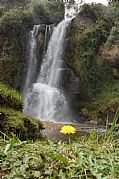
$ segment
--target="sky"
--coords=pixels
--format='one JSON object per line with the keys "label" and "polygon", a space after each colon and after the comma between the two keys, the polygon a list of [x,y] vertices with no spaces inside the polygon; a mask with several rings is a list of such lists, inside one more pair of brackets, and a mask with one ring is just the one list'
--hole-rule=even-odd
{"label": "sky", "polygon": [[85,3],[93,3],[91,2],[99,3],[107,5],[108,3],[108,1],[106,0],[84,0]]}

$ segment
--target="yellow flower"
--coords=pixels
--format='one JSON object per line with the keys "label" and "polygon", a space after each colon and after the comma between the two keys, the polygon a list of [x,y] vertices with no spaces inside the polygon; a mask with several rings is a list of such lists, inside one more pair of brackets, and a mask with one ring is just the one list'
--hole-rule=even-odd
{"label": "yellow flower", "polygon": [[73,127],[69,125],[65,125],[67,126],[63,126],[60,131],[60,133],[67,134],[75,134],[76,133],[76,129]]}

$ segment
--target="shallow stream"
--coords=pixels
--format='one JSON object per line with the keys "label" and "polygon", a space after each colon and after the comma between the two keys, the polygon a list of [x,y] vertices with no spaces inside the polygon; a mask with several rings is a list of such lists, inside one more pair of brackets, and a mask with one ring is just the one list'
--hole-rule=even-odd
{"label": "shallow stream", "polygon": [[[67,135],[60,133],[61,127],[65,125],[66,125],[68,124],[54,123],[46,121],[42,121],[43,124],[45,129],[42,131],[42,135],[45,137],[46,137],[51,140],[56,141],[68,141],[68,135]],[[96,126],[96,125],[94,126],[86,124],[85,124],[79,123],[81,124],[71,124],[72,126],[76,128],[77,132],[75,134],[71,135],[70,136],[71,139],[74,140],[77,138],[82,136],[86,136],[90,134],[90,133],[94,131],[98,133],[106,132],[106,128],[105,130],[104,126]],[[68,125],[70,125],[69,123]]]}

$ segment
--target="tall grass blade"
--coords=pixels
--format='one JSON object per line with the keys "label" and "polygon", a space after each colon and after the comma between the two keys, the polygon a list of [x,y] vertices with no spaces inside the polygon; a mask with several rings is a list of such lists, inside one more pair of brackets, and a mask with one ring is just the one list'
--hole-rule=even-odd
{"label": "tall grass blade", "polygon": [[113,121],[112,125],[109,130],[109,132],[113,131],[116,126],[116,124],[119,118],[119,107],[118,107]]}

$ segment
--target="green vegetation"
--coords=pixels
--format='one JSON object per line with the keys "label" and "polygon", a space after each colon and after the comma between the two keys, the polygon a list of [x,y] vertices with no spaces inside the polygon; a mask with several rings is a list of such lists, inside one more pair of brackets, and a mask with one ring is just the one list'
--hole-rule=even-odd
{"label": "green vegetation", "polygon": [[[69,33],[69,39],[70,43],[68,44],[65,57],[69,65],[75,72],[79,76],[80,84],[79,110],[82,114],[87,116],[89,119],[93,120],[97,119],[99,121],[100,119],[103,124],[109,115],[109,120],[112,121],[114,114],[116,110],[119,105],[119,78],[118,71],[119,67],[118,64],[119,56],[117,51],[116,53],[116,49],[118,49],[119,41],[119,24],[118,11],[119,13],[118,3],[113,4],[108,7],[105,7],[100,4],[84,4],[82,10],[77,17],[72,23],[71,29]],[[116,74],[113,72],[116,71]]]}
{"label": "green vegetation", "polygon": [[22,140],[31,139],[35,140],[41,138],[41,134],[40,132],[43,128],[43,127],[40,121],[37,120],[27,116],[21,112],[23,107],[23,104],[21,96],[16,90],[9,87],[1,83],[0,86],[0,99],[1,103],[0,112],[0,131],[4,132],[8,135],[11,136],[11,132],[12,132]]}
{"label": "green vegetation", "polygon": [[[27,178],[25,179],[34,178],[45,178],[49,179],[54,178],[52,179],[59,178],[65,179],[76,178],[82,178],[80,179],[89,178],[93,178],[97,179],[106,178],[116,179],[119,175],[119,160],[118,162],[119,154],[119,141],[112,141],[113,137],[108,136],[108,137],[104,134],[102,137],[98,135],[94,133],[91,133],[89,138],[84,137],[79,139],[75,142],[73,142],[69,148],[68,144],[60,142],[56,144],[51,141],[35,141],[37,142],[26,141],[22,142],[17,138],[13,135],[12,139],[3,140],[1,137],[0,142],[0,161],[1,171],[0,175],[7,179],[8,178]],[[100,138],[101,137],[101,141]]]}
{"label": "green vegetation", "polygon": [[[99,93],[100,82],[102,79],[100,78],[103,78],[104,79],[101,73],[99,73],[99,71],[96,60],[97,53],[99,49],[99,47],[105,40],[105,34],[106,36],[105,29],[103,28],[107,28],[107,24],[104,23],[106,22],[100,22],[96,24],[98,25],[92,25],[92,26],[87,28],[82,34],[80,39],[77,51],[79,51],[80,55],[77,60],[76,62],[77,64],[76,66],[78,69],[82,87],[87,93],[89,97],[93,95],[94,96]],[[79,59],[80,57],[80,61]],[[106,78],[105,80],[107,80]]]}
{"label": "green vegetation", "polygon": [[115,117],[114,117],[112,125],[110,129],[111,132],[115,129],[116,125],[119,120],[119,106],[116,112]]}
{"label": "green vegetation", "polygon": [[0,129],[3,133],[4,132],[10,136],[12,132],[22,140],[30,139],[34,140],[39,139],[41,138],[41,134],[40,132],[43,128],[43,127],[40,121],[34,119],[30,117],[29,117],[21,112],[17,111],[12,110],[14,109],[8,108],[0,108],[0,118],[1,116],[0,123]]}
{"label": "green vegetation", "polygon": [[119,82],[116,81],[109,85],[105,84],[102,89],[100,94],[95,98],[94,98],[90,101],[80,105],[80,109],[82,110],[82,113],[90,119],[100,119],[102,124],[105,124],[106,120],[112,122],[113,117],[119,105]]}
{"label": "green vegetation", "polygon": [[[101,64],[98,63],[97,55],[98,55],[100,47],[105,43],[109,35],[112,25],[113,24],[103,18],[98,17],[100,15],[97,15],[97,17],[96,22],[86,26],[83,30],[78,31],[74,29],[71,29],[71,43],[69,46],[71,53],[66,54],[67,60],[70,65],[75,71],[78,75],[80,79],[81,85],[81,87],[84,92],[84,94],[87,94],[87,97],[91,98],[95,96],[100,93],[100,89],[102,86],[102,80],[105,84],[104,80],[107,81],[112,74],[112,68],[108,60],[104,59],[102,59],[103,63]],[[102,8],[102,6],[96,5],[95,5],[93,10],[94,12],[97,10],[97,6]],[[105,78],[103,77],[104,73],[106,73]],[[80,19],[83,16],[79,16]],[[84,14],[85,12],[85,7],[84,9]],[[89,9],[92,13],[92,8],[91,10]],[[109,83],[110,81],[111,83],[111,77],[110,79]],[[84,18],[84,21],[86,24],[85,20]],[[75,25],[78,26],[78,24]]]}
{"label": "green vegetation", "polygon": [[0,84],[0,96],[1,106],[6,107],[12,108],[18,110],[20,110],[21,111],[23,107],[23,103],[22,98],[19,92],[14,89],[11,88],[1,83]]}

